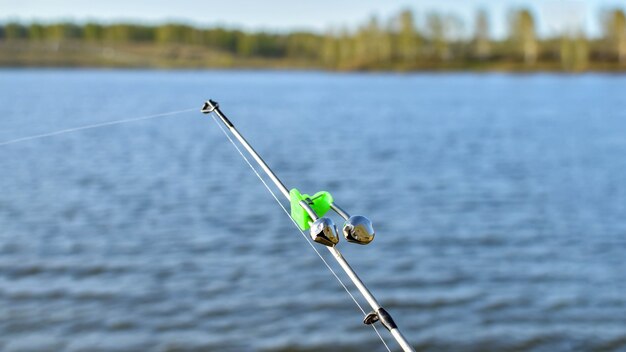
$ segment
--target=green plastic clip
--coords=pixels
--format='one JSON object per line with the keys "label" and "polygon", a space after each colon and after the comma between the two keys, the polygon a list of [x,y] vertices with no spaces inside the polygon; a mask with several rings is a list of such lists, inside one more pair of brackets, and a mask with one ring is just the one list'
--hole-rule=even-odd
{"label": "green plastic clip", "polygon": [[310,202],[307,202],[317,215],[319,217],[324,216],[330,209],[333,202],[333,197],[329,192],[323,191],[318,192],[312,196],[306,194],[302,194],[295,188],[290,190],[291,216],[302,230],[307,230],[310,226],[311,218],[304,208],[300,205],[300,201],[310,199]]}

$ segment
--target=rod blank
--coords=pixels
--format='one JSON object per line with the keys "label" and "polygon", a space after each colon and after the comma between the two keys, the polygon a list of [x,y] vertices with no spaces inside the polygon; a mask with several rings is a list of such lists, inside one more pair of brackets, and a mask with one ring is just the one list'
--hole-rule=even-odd
{"label": "rod blank", "polygon": [[[377,315],[382,310],[392,323],[389,327],[382,318],[383,324],[389,331],[405,352],[414,352],[414,350],[400,331],[386,311],[381,306],[338,249],[334,246],[325,246],[348,276]],[[206,114],[214,112],[243,146],[259,165],[285,197],[290,201],[289,190],[276,175],[273,171],[249,143],[239,132],[234,125],[221,111],[218,103],[212,100],[208,100],[200,111]],[[338,206],[334,204],[330,207],[347,221],[349,214]],[[318,219],[316,213],[304,202],[299,203],[311,216],[314,221]]]}

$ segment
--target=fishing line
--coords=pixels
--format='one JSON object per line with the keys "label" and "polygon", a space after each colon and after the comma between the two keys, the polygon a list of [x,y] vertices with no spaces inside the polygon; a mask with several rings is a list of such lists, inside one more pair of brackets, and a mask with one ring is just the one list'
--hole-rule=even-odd
{"label": "fishing line", "polygon": [[[275,200],[292,222],[310,246],[315,252],[336,279],[351,298],[365,317],[367,313],[362,307],[339,276],[336,273],[307,236],[298,225],[289,212],[277,197],[273,190],[268,185],[252,164],[222,126],[219,122],[214,114],[210,115],[230,142],[259,179]],[[387,350],[387,351],[391,352],[391,349],[390,349],[374,324],[370,324]]]}
{"label": "fishing line", "polygon": [[33,140],[48,137],[74,132],[91,129],[99,128],[114,125],[137,121],[151,119],[161,117],[170,116],[197,110],[197,108],[191,108],[193,109],[188,109],[157,114],[125,119],[118,120],[70,128],[48,133],[34,135],[1,142],[0,141],[0,146],[3,146],[11,144]]}

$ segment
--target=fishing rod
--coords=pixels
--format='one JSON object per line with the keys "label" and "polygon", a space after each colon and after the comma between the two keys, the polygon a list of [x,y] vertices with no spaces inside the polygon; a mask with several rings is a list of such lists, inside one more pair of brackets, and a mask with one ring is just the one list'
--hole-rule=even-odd
{"label": "fishing rod", "polygon": [[323,216],[331,209],[346,221],[341,231],[348,242],[365,245],[371,242],[376,236],[371,222],[368,218],[358,215],[352,216],[336,204],[330,193],[323,191],[313,195],[301,194],[296,188],[289,190],[243,136],[239,132],[231,122],[220,109],[217,101],[207,100],[200,111],[205,114],[214,113],[235,137],[258,164],[284,196],[290,201],[292,221],[303,231],[309,229],[312,240],[325,246],[348,276],[371,307],[373,311],[366,315],[363,322],[367,325],[372,325],[379,321],[390,333],[405,352],[415,352],[412,347],[405,338],[389,313],[383,308],[336,247],[339,241],[338,231],[332,219]]}

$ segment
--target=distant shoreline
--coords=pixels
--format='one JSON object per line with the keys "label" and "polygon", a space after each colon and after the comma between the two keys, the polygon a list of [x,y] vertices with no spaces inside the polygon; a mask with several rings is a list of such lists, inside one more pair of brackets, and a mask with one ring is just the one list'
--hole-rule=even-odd
{"label": "distant shoreline", "polygon": [[439,65],[433,64],[409,68],[401,67],[373,67],[353,69],[340,69],[304,64],[300,62],[290,62],[286,60],[242,60],[236,63],[228,64],[217,64],[208,60],[204,63],[172,61],[167,59],[147,57],[145,61],[135,62],[127,62],[120,60],[103,59],[90,53],[74,52],[68,55],[62,53],[52,56],[46,55],[42,56],[38,50],[22,51],[18,56],[5,52],[0,44],[0,68],[9,69],[26,69],[31,68],[56,69],[124,69],[161,70],[264,70],[281,71],[312,71],[346,73],[372,72],[405,73],[515,73],[523,74],[532,73],[576,74],[593,73],[605,73],[609,74],[626,73],[626,67],[614,64],[591,64],[583,70],[564,70],[559,64],[542,64],[529,67],[521,63],[501,63],[474,65],[461,62],[453,62]]}
{"label": "distant shoreline", "polygon": [[7,42],[0,41],[0,68],[36,68],[135,69],[158,70],[202,70],[206,69],[229,70],[285,70],[339,72],[381,72],[414,73],[462,72],[475,73],[570,73],[626,73],[626,66],[615,63],[589,63],[584,70],[565,70],[559,62],[542,62],[531,65],[516,61],[480,62],[473,61],[419,62],[412,66],[388,64],[354,68],[336,68],[323,66],[310,61],[279,58],[240,58],[199,47],[180,45],[111,45],[101,46],[76,42],[51,43]]}
{"label": "distant shoreline", "polygon": [[356,29],[344,28],[321,33],[298,31],[276,33],[217,27],[197,27],[182,23],[166,23],[158,25],[148,25],[133,23],[73,23],[69,22],[47,23],[24,23],[16,22],[0,23],[0,67],[62,67],[168,69],[228,69],[317,70],[341,72],[534,72],[626,72],[626,15],[623,9],[617,7],[603,12],[601,19],[604,26],[602,35],[590,37],[585,32],[563,32],[540,38],[537,33],[538,21],[529,9],[519,8],[509,13],[507,20],[510,26],[508,37],[494,39],[490,34],[489,12],[478,10],[473,28],[468,28],[454,16],[436,13],[429,14],[424,23],[417,23],[413,13],[404,9],[383,22],[375,16]]}

